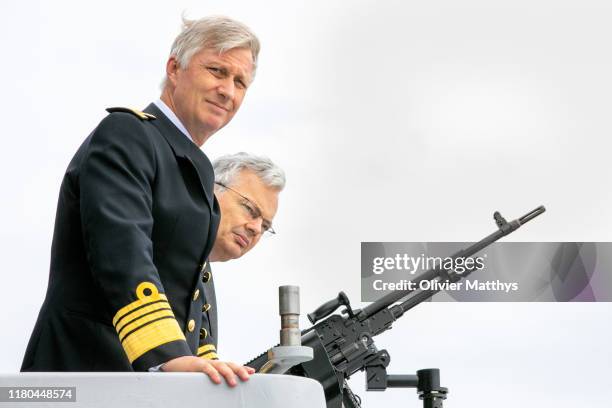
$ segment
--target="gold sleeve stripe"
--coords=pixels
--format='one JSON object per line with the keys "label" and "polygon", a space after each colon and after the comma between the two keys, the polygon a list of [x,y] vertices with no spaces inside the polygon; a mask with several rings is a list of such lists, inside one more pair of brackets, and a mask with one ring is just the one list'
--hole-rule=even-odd
{"label": "gold sleeve stripe", "polygon": [[120,309],[113,318],[113,323],[118,334],[122,345],[131,363],[148,351],[167,343],[178,340],[185,341],[185,337],[176,320],[165,295],[160,293],[155,285],[150,282],[141,282],[136,289],[137,300]]}
{"label": "gold sleeve stripe", "polygon": [[146,352],[159,346],[177,340],[185,340],[185,337],[179,326],[177,321],[171,317],[163,317],[158,320],[152,322],[128,334],[123,338],[122,345],[131,363]]}
{"label": "gold sleeve stripe", "polygon": [[[146,314],[146,312],[157,308],[169,307],[169,304],[167,300],[160,300],[142,305],[135,309],[123,315],[116,320],[115,327],[119,327],[125,324],[120,322],[127,321],[143,314]],[[147,309],[144,312],[143,309]]]}
{"label": "gold sleeve stripe", "polygon": [[138,321],[128,324],[122,328],[123,334],[119,330],[118,333],[120,341],[124,340],[123,339],[144,326],[152,322],[161,318],[166,317],[174,318],[173,312],[169,309],[159,310],[151,313],[138,319]]}
{"label": "gold sleeve stripe", "polygon": [[206,359],[213,360],[218,360],[218,357],[216,353],[212,351],[208,352],[198,356],[199,357]]}
{"label": "gold sleeve stripe", "polygon": [[159,310],[163,310],[167,309],[170,310],[170,305],[166,302],[159,302],[141,308],[124,316],[128,316],[128,318],[120,318],[115,328],[118,333],[127,325],[139,319],[144,316]]}
{"label": "gold sleeve stripe", "polygon": [[215,345],[213,344],[207,344],[198,348],[197,352],[198,356],[209,351],[216,351]]}
{"label": "gold sleeve stripe", "polygon": [[[113,319],[113,325],[116,326],[119,320],[129,313],[143,306],[163,300],[167,302],[167,297],[163,294],[159,293],[157,288],[152,282],[143,282],[136,288],[137,300],[120,309],[115,315]],[[149,293],[145,293],[146,290]]]}

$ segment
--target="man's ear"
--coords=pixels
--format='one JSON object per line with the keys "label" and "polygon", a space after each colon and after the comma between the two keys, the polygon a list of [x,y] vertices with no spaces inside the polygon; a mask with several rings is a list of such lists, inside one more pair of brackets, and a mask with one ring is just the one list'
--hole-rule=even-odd
{"label": "man's ear", "polygon": [[213,189],[214,194],[217,198],[219,200],[221,196],[225,193],[224,189],[216,184],[214,184],[214,191]]}
{"label": "man's ear", "polygon": [[166,64],[166,73],[167,79],[172,85],[176,85],[176,80],[177,74],[180,69],[180,67],[178,61],[175,56],[170,56]]}

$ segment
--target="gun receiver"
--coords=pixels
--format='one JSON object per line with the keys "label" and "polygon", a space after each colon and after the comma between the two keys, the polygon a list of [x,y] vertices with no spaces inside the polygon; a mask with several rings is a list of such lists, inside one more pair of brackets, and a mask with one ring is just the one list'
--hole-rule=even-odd
{"label": "gun receiver", "polygon": [[[302,331],[302,344],[313,348],[314,354],[313,360],[299,364],[288,371],[289,374],[312,378],[320,382],[324,389],[328,408],[340,408],[343,403],[346,408],[360,408],[360,399],[348,387],[347,380],[358,371],[366,371],[367,382],[365,387],[369,391],[382,391],[389,387],[404,387],[417,388],[419,398],[423,401],[424,407],[441,408],[448,390],[440,385],[439,369],[418,370],[416,375],[388,375],[386,369],[390,361],[389,353],[385,350],[378,350],[373,341],[373,337],[391,328],[393,322],[409,310],[438,293],[440,289],[423,290],[419,289],[413,290],[408,289],[391,292],[361,310],[353,310],[345,293],[340,291],[338,297],[327,302],[308,315],[313,327]],[[493,214],[498,230],[470,246],[454,254],[451,258],[470,257],[544,212],[545,208],[541,206],[515,220],[507,222],[498,211]],[[442,283],[459,281],[475,270],[475,268],[459,274],[452,270],[438,269],[428,270],[411,281],[415,283],[412,287],[418,288],[421,281],[436,280]],[[264,354],[246,364],[257,369],[266,363]],[[342,315],[332,313],[343,305]]]}

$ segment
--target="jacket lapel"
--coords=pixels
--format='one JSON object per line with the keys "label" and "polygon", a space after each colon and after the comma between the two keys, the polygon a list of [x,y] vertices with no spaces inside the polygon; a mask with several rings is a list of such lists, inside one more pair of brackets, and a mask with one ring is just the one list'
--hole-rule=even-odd
{"label": "jacket lapel", "polygon": [[202,192],[212,212],[214,208],[214,196],[213,192],[214,174],[212,165],[206,155],[175,126],[163,113],[155,104],[152,103],[143,111],[154,115],[157,118],[151,122],[158,130],[168,143],[173,151],[176,157],[189,162],[196,172],[201,186]]}

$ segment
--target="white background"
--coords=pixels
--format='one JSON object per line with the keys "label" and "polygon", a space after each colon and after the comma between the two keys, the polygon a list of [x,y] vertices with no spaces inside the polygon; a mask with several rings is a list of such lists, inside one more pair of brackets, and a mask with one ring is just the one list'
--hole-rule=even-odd
{"label": "white background", "polygon": [[[243,363],[278,342],[277,285],[300,284],[304,315],[342,290],[360,307],[360,241],[475,241],[493,231],[492,211],[499,210],[508,218],[515,218],[543,203],[549,211],[510,237],[519,241],[610,241],[612,221],[610,182],[612,63],[610,48],[612,8],[607,1],[400,1],[218,2],[202,1],[144,2],[107,0],[103,2],[3,2],[0,8],[2,142],[0,224],[1,261],[0,292],[1,327],[0,372],[17,372],[45,291],[57,195],[64,170],[80,143],[105,114],[104,107],[122,105],[142,108],[157,97],[169,48],[179,30],[182,11],[191,17],[223,13],[249,24],[263,43],[257,77],[238,116],[203,147],[210,158],[240,150],[269,155],[287,171],[288,181],[275,222],[279,235],[264,241],[242,260],[215,265],[221,323],[220,355]],[[441,303],[420,305],[375,341],[392,355],[389,373],[413,373],[419,368],[440,367],[452,407],[608,406],[606,393],[612,385],[611,305],[606,303],[494,304]],[[351,382],[368,407],[420,407],[413,389],[364,394],[361,374]]]}

